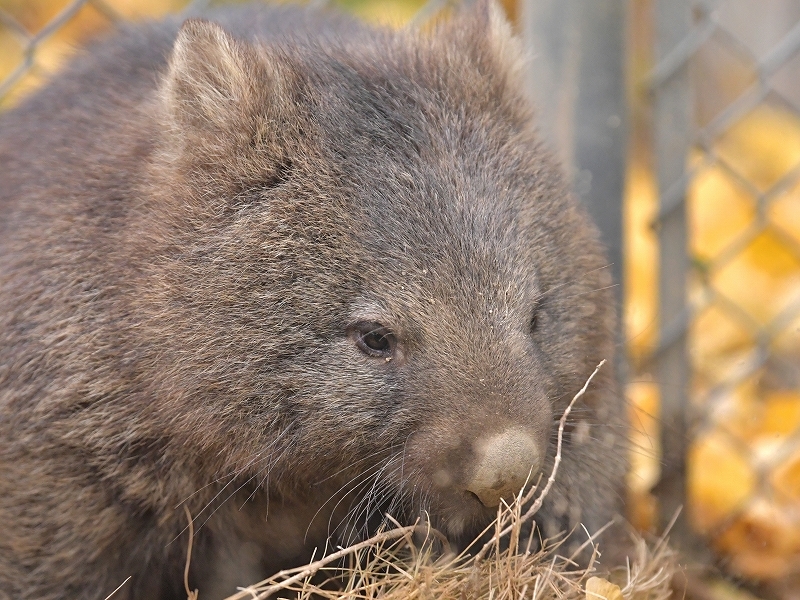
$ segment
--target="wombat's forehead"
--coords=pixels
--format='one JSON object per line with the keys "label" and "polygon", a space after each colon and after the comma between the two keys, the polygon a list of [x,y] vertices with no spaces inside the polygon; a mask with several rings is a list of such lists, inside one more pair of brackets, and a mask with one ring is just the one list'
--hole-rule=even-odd
{"label": "wombat's forehead", "polygon": [[[485,178],[473,178],[453,165],[449,171],[447,167],[421,169],[412,176],[404,172],[411,180],[384,172],[377,185],[349,192],[353,195],[351,238],[366,258],[367,268],[375,277],[387,272],[399,277],[414,277],[425,288],[437,287],[444,279],[465,293],[481,288],[506,288],[511,285],[533,290],[537,287],[537,263],[548,250],[536,242],[542,239],[541,226],[531,217],[530,198],[525,197],[526,189],[515,190],[512,182],[502,182],[490,175]],[[495,184],[503,188],[502,194]]]}
{"label": "wombat's forehead", "polygon": [[345,157],[354,149],[357,156],[376,146],[395,153],[450,152],[458,145],[473,145],[479,140],[485,141],[529,126],[531,119],[530,103],[515,96],[515,91],[501,84],[502,78],[479,67],[463,53],[433,44],[424,44],[403,37],[399,40],[382,38],[381,42],[391,42],[391,46],[372,47],[368,41],[353,48],[330,50],[321,56],[315,54],[313,66],[317,71],[315,81],[306,82],[304,99],[311,102],[314,122],[320,124],[319,131],[327,137],[326,143],[339,147]]}
{"label": "wombat's forehead", "polygon": [[438,313],[443,305],[472,309],[491,310],[529,303],[538,295],[540,283],[537,267],[537,257],[530,239],[511,230],[503,231],[491,226],[471,229],[458,222],[445,225],[442,213],[430,212],[426,221],[422,220],[398,228],[384,227],[362,233],[359,242],[363,268],[362,273],[374,288],[380,291],[376,298],[387,297],[389,302],[372,306],[367,303],[362,308],[367,311],[407,303],[418,304],[430,308],[427,312]]}
{"label": "wombat's forehead", "polygon": [[364,318],[369,317],[378,322],[387,312],[402,311],[404,306],[426,307],[425,312],[435,316],[445,310],[464,308],[468,319],[474,319],[473,309],[486,310],[489,314],[496,309],[530,305],[538,297],[535,271],[532,266],[527,272],[518,271],[490,272],[465,267],[454,272],[450,265],[433,263],[429,266],[417,265],[399,265],[382,270],[375,269],[363,294],[351,302],[351,310]]}
{"label": "wombat's forehead", "polygon": [[413,180],[408,186],[402,181],[385,179],[373,188],[353,192],[357,197],[353,209],[362,225],[356,234],[360,242],[373,253],[403,262],[409,256],[424,264],[451,264],[456,268],[469,268],[492,272],[518,269],[517,263],[529,261],[535,252],[534,244],[543,227],[531,216],[531,199],[523,185],[516,189],[513,182],[504,182],[490,173],[482,177],[472,177],[454,165],[450,167],[422,169],[413,175]]}

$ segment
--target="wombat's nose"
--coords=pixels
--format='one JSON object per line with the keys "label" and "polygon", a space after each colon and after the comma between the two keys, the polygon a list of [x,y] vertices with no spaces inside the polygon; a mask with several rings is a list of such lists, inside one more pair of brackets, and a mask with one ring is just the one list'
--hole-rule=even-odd
{"label": "wombat's nose", "polygon": [[467,483],[466,490],[474,494],[487,508],[496,508],[503,498],[508,500],[518,493],[525,483],[538,473],[541,461],[540,452],[532,434],[522,429],[510,429],[475,443],[476,463],[471,480]]}

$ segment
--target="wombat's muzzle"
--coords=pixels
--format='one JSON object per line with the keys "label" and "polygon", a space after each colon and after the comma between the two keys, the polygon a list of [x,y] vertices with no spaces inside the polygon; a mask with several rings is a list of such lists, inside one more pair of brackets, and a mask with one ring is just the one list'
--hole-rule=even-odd
{"label": "wombat's muzzle", "polygon": [[535,434],[524,428],[511,428],[478,440],[474,444],[475,464],[466,486],[466,491],[472,492],[486,508],[496,508],[502,499],[509,500],[520,491],[525,484],[535,480],[541,466],[542,453],[537,445]]}

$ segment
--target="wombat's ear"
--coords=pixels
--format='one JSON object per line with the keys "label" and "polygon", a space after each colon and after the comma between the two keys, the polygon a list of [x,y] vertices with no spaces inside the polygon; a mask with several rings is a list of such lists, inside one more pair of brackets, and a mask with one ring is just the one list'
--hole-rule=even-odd
{"label": "wombat's ear", "polygon": [[486,44],[492,58],[513,80],[521,81],[524,74],[527,59],[522,42],[514,33],[503,9],[496,0],[479,0],[462,6],[447,25],[451,35],[458,37],[460,41],[473,49]]}
{"label": "wombat's ear", "polygon": [[263,89],[268,88],[273,105],[279,103],[283,86],[279,71],[270,59],[250,45],[234,39],[216,24],[203,20],[191,19],[184,23],[175,41],[167,72],[162,83],[162,96],[169,114],[180,126],[194,125],[206,128],[236,129],[258,109],[270,111],[264,106]]}
{"label": "wombat's ear", "polygon": [[246,84],[247,58],[243,49],[218,26],[209,22],[198,20],[187,20],[181,28],[174,44],[167,74],[163,83],[163,90],[168,109],[177,120],[189,119],[195,121],[220,124],[241,100],[240,96]]}
{"label": "wombat's ear", "polygon": [[222,185],[222,181],[270,180],[278,177],[286,161],[287,149],[294,146],[286,141],[292,132],[286,124],[292,122],[298,110],[292,99],[288,66],[266,47],[259,47],[234,39],[215,23],[199,20],[188,20],[179,31],[160,90],[164,124],[163,136],[164,148],[172,157],[169,161],[174,167],[198,177],[205,176],[204,185]]}

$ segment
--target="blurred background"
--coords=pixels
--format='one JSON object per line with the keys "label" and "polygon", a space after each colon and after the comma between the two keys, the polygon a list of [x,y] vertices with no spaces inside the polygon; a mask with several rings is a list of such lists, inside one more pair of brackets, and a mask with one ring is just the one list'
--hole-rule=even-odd
{"label": "blurred background", "polygon": [[[670,536],[695,560],[767,597],[800,599],[800,0],[501,0],[530,54],[527,86],[538,104],[543,133],[564,161],[576,192],[586,203],[601,228],[613,264],[624,327],[620,337],[621,375],[625,378],[632,426],[629,518],[644,531],[663,531],[683,505]],[[57,69],[83,42],[112,28],[116,21],[158,18],[168,13],[198,14],[212,2],[176,0],[0,0],[0,111],[13,106]],[[459,0],[328,0],[365,19],[395,27],[422,24]]]}

